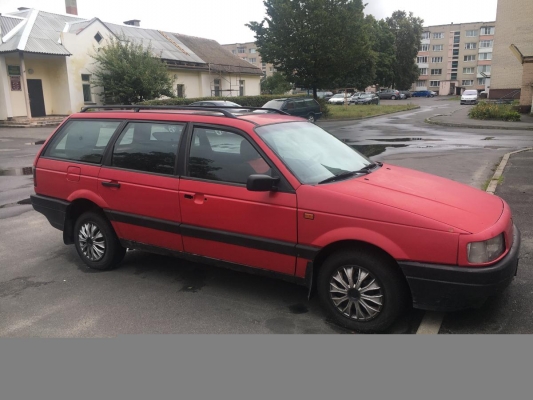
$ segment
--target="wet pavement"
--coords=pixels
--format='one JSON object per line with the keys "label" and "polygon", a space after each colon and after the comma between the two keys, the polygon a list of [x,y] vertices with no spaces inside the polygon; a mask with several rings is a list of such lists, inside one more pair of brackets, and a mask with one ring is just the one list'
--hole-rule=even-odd
{"label": "wet pavement", "polygon": [[[119,268],[108,272],[96,272],[88,269],[79,259],[73,246],[63,246],[61,232],[52,228],[44,216],[33,211],[27,200],[33,189],[31,166],[41,143],[55,128],[8,129],[0,127],[0,260],[0,298],[2,305],[0,336],[87,337],[115,336],[119,334],[152,333],[350,333],[326,320],[316,298],[307,303],[306,289],[280,281],[212,268],[137,251],[129,252]],[[377,160],[429,172],[480,188],[490,177],[503,154],[520,148],[533,146],[532,132],[448,128],[424,123],[425,118],[459,109],[459,103],[437,99],[412,99],[422,107],[414,111],[354,122],[319,122],[325,129],[359,151]],[[533,161],[513,157],[497,193],[509,201],[525,239],[519,275],[509,290],[480,310],[446,315],[441,333],[510,332],[531,332],[531,275],[527,269],[531,264],[531,214],[527,202],[531,192],[525,167]],[[390,333],[415,333],[423,313],[414,309],[394,326]],[[506,174],[516,168],[523,180],[515,185]]]}

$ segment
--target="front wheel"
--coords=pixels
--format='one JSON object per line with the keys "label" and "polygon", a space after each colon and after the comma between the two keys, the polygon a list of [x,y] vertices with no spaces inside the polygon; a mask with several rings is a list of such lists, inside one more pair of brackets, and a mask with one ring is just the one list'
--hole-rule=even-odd
{"label": "front wheel", "polygon": [[112,268],[118,264],[124,257],[126,249],[122,247],[109,221],[103,216],[98,213],[92,212],[86,212],[79,217],[75,225],[74,235],[75,246],[79,256],[90,268],[101,270],[107,270]]}
{"label": "front wheel", "polygon": [[391,100],[396,100],[396,96],[392,95],[394,96],[391,96]]}
{"label": "front wheel", "polygon": [[404,279],[393,262],[380,253],[347,250],[333,254],[325,261],[320,270],[317,283],[318,291],[322,305],[333,319],[339,324],[349,329],[365,333],[380,332],[387,330],[401,314],[405,305],[406,295]]}
{"label": "front wheel", "polygon": [[316,122],[315,121],[315,118],[314,113],[313,115],[312,113],[308,115],[308,121],[312,123]]}

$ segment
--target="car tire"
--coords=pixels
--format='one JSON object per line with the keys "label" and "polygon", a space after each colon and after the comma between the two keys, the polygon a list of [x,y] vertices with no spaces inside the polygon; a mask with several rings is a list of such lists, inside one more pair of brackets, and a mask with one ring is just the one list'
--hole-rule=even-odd
{"label": "car tire", "polygon": [[[390,328],[403,311],[406,304],[407,295],[405,281],[394,262],[384,255],[379,253],[360,250],[345,250],[330,255],[321,266],[318,276],[317,287],[321,303],[332,319],[340,325],[348,329],[364,333],[382,332]],[[352,274],[351,281],[347,274]],[[366,294],[366,298],[360,297]],[[344,296],[346,300],[341,300]]]}
{"label": "car tire", "polygon": [[104,216],[99,213],[93,212],[86,212],[77,219],[74,230],[74,243],[79,256],[89,268],[100,270],[108,270],[113,268],[124,258],[126,251],[121,245],[111,224]]}
{"label": "car tire", "polygon": [[392,95],[394,96],[391,96],[391,100],[396,100],[396,96]]}
{"label": "car tire", "polygon": [[314,123],[315,123],[315,119],[316,120],[314,115],[315,114],[311,113],[307,116],[309,117],[307,118],[309,122]]}

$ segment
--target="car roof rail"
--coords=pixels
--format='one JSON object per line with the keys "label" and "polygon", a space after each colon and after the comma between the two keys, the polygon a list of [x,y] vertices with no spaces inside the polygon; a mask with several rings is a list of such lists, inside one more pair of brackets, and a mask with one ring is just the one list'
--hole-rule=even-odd
{"label": "car roof rail", "polygon": [[87,106],[81,108],[80,112],[84,113],[90,110],[104,110],[127,111],[139,112],[143,110],[169,110],[192,111],[209,111],[218,112],[229,118],[238,118],[233,114],[227,109],[240,110],[254,110],[269,111],[284,115],[291,115],[281,110],[270,108],[252,107],[238,106],[181,106],[141,105],[105,105],[103,106]]}

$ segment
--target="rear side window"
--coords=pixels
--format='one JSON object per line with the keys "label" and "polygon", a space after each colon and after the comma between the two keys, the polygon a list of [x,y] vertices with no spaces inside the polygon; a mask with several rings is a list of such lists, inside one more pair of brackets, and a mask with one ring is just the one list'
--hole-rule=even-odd
{"label": "rear side window", "polygon": [[317,102],[315,100],[309,99],[311,100],[305,100],[306,107],[315,107],[317,106]]}
{"label": "rear side window", "polygon": [[177,150],[184,126],[176,124],[166,124],[146,122],[137,122],[133,123],[129,123],[119,137],[113,149],[112,166],[144,172],[164,174],[172,175],[174,172]]}
{"label": "rear side window", "polygon": [[53,138],[45,153],[44,157],[49,157],[97,164],[101,163],[103,154],[106,147],[113,134],[122,121],[82,121],[72,120]]}

